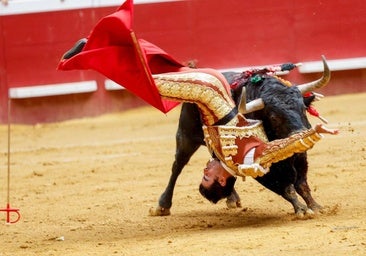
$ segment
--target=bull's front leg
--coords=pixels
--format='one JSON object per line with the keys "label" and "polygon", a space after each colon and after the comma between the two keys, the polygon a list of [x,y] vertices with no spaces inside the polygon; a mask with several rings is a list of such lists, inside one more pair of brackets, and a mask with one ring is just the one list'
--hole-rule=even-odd
{"label": "bull's front leg", "polygon": [[240,198],[238,194],[235,189],[236,188],[234,188],[230,196],[228,197],[227,198],[226,203],[228,208],[240,208],[242,207]]}
{"label": "bull's front leg", "polygon": [[203,137],[202,124],[200,117],[200,114],[197,107],[193,104],[188,103],[184,103],[181,110],[178,127],[176,135],[176,147],[175,160],[172,166],[171,173],[168,184],[165,190],[160,196],[158,206],[150,209],[150,215],[155,216],[163,216],[170,215],[170,209],[172,205],[172,201],[175,185],[178,177],[187,163],[188,163],[191,157],[201,145],[204,145]]}
{"label": "bull's front leg", "polygon": [[311,190],[308,184],[307,180],[308,164],[307,159],[307,155],[308,154],[305,153],[301,154],[297,154],[295,158],[294,165],[297,171],[297,177],[296,181],[294,185],[297,193],[303,198],[307,205],[309,209],[316,213],[321,212],[321,211],[323,207],[317,203],[314,199],[311,194]]}
{"label": "bull's front leg", "polygon": [[[154,208],[151,208],[149,212],[151,216],[165,216],[170,215],[170,209],[172,205],[172,201],[175,185],[178,178],[186,164],[188,163],[191,157],[197,150],[200,146],[205,145],[203,137],[202,124],[200,117],[200,114],[196,105],[188,103],[184,103],[182,106],[176,137],[176,149],[175,160],[172,166],[171,173],[168,184],[165,190],[161,195],[159,199],[158,206]],[[227,199],[227,206],[231,208],[241,207],[240,198],[235,189]]]}
{"label": "bull's front leg", "polygon": [[187,164],[191,157],[196,151],[200,145],[192,145],[190,142],[191,146],[185,147],[185,150],[180,149],[178,145],[175,157],[175,160],[172,166],[172,171],[169,180],[168,184],[164,192],[160,196],[158,205],[155,209],[153,208],[150,209],[150,216],[165,216],[170,215],[170,209],[172,205],[172,201],[175,185],[178,177],[182,171],[185,165]]}

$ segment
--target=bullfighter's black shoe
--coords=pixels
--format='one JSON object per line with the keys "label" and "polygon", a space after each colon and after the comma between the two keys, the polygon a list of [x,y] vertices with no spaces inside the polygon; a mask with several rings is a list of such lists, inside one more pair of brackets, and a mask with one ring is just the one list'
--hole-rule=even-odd
{"label": "bullfighter's black shoe", "polygon": [[81,52],[87,41],[87,39],[85,38],[83,38],[81,39],[75,43],[75,45],[62,56],[62,59],[69,59],[77,54]]}

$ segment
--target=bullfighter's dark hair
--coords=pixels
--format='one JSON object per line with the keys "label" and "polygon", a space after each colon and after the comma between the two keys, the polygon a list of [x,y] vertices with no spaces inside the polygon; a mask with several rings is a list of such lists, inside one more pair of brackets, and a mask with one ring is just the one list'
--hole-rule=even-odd
{"label": "bullfighter's dark hair", "polygon": [[204,197],[211,202],[215,204],[220,200],[226,197],[230,196],[233,190],[236,179],[234,176],[231,176],[226,179],[226,184],[225,186],[221,186],[219,182],[216,179],[210,187],[206,188],[201,184],[200,183],[199,190],[199,191],[203,197]]}

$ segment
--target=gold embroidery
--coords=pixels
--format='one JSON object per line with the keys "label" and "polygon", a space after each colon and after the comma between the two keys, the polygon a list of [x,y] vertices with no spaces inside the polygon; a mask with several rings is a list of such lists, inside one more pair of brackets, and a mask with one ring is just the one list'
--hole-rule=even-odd
{"label": "gold embroidery", "polygon": [[314,146],[314,144],[323,137],[313,129],[310,129],[303,132],[295,134],[287,138],[269,142],[266,148],[263,152],[261,156],[257,159],[257,163],[258,163],[265,168],[270,167],[272,163],[276,163],[289,157],[296,153],[301,153],[306,151]]}
{"label": "gold embroidery", "polygon": [[[204,139],[209,150],[214,153],[218,158],[239,175],[246,173],[250,173],[259,175],[257,169],[266,168],[270,167],[272,163],[280,161],[291,156],[295,153],[304,152],[313,146],[321,137],[312,129],[293,135],[288,138],[269,142],[264,131],[261,121],[255,120],[247,120],[250,125],[237,127],[239,120],[244,118],[241,114],[237,114],[233,119],[223,126],[213,126],[213,124],[227,115],[235,107],[234,103],[226,89],[220,80],[216,77],[207,73],[197,72],[199,73],[192,72],[188,73],[173,73],[157,75],[153,76],[156,85],[161,96],[168,99],[195,103],[199,107],[204,123],[203,129],[204,133]],[[236,139],[248,138],[252,136],[261,139],[265,144],[265,148],[261,154],[252,165],[244,165],[241,163],[234,163],[233,159],[238,153],[238,145],[236,145]],[[241,164],[241,170],[237,169],[239,164]]]}
{"label": "gold embroidery", "polygon": [[[274,163],[281,161],[291,156],[296,153],[302,153],[313,147],[316,142],[320,140],[323,137],[312,129],[310,129],[300,133],[295,134],[287,138],[268,142],[261,121],[253,120],[248,120],[251,124],[250,126],[240,127],[218,126],[203,126],[204,136],[206,144],[210,152],[214,152],[217,157],[240,176],[249,175],[255,177],[265,174],[267,169]],[[259,157],[255,159],[255,163],[246,165],[234,162],[233,159],[238,153],[238,147],[236,144],[236,138],[249,138],[251,135],[260,139],[267,145]]]}
{"label": "gold embroidery", "polygon": [[274,77],[278,80],[283,84],[288,87],[291,87],[292,85],[293,84],[289,81],[282,78],[278,76],[274,75],[273,77]]}
{"label": "gold embroidery", "polygon": [[222,161],[230,168],[237,172],[238,172],[237,167],[239,163],[233,163],[232,157],[237,155],[238,151],[238,147],[236,144],[236,139],[248,138],[252,136],[256,137],[260,139],[264,142],[267,142],[268,140],[263,128],[261,121],[257,120],[253,120],[247,119],[250,125],[241,127],[229,126],[203,126],[204,136],[206,144],[210,152],[214,152],[217,157]]}
{"label": "gold embroidery", "polygon": [[[171,73],[155,75],[153,76],[159,92],[163,97],[168,99],[196,103],[200,109],[205,125],[212,125],[230,112],[235,106],[233,101],[223,85],[219,79],[212,75],[199,72],[191,72],[189,73]],[[237,118],[233,118],[235,119],[230,121],[230,125],[236,125],[238,122]]]}

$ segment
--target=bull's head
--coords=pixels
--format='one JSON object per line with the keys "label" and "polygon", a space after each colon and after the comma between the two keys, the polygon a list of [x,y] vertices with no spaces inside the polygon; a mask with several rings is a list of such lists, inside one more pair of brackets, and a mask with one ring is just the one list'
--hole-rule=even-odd
{"label": "bull's head", "polygon": [[[330,79],[330,71],[324,56],[322,56],[324,68],[323,76],[318,80],[308,83],[296,86],[289,87],[284,85],[281,81],[273,77],[268,76],[264,78],[258,83],[248,82],[242,91],[241,100],[238,107],[240,112],[244,113],[249,118],[258,119],[262,120],[269,140],[288,137],[291,134],[311,127],[306,115],[306,104],[305,106],[303,95],[307,93],[320,88],[326,85]],[[247,99],[250,103],[245,103]]]}

